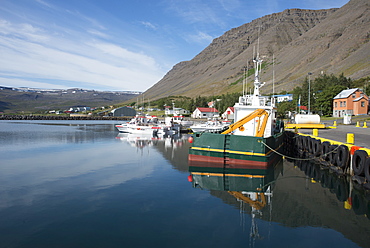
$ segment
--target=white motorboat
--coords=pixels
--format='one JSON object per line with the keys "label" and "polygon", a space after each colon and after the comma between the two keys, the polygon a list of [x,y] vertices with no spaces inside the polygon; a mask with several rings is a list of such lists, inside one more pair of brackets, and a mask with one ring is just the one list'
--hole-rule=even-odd
{"label": "white motorboat", "polygon": [[184,119],[184,116],[180,115],[179,116],[167,117],[166,116],[165,121],[166,125],[175,124],[181,125],[182,128],[188,128],[193,125],[193,121]]}
{"label": "white motorboat", "polygon": [[138,115],[127,123],[126,123],[115,125],[119,132],[139,134],[147,134],[151,135],[152,134],[156,135],[165,134],[173,134],[180,131],[180,125],[173,123],[168,124],[160,123],[158,119],[158,118],[159,117],[146,115],[147,116],[140,116]]}
{"label": "white motorboat", "polygon": [[231,124],[231,121],[224,120],[224,121],[214,119],[212,120],[208,120],[207,122],[203,123],[197,124],[190,126],[190,129],[194,132],[201,132],[210,131],[215,132],[220,131],[227,127]]}
{"label": "white motorboat", "polygon": [[162,132],[165,127],[165,125],[159,122],[157,117],[155,116],[147,116],[149,115],[143,116],[137,115],[137,116],[129,121],[129,122],[116,125],[115,126],[118,130],[119,132],[134,133],[143,133],[152,134],[154,130],[155,131],[158,132]]}

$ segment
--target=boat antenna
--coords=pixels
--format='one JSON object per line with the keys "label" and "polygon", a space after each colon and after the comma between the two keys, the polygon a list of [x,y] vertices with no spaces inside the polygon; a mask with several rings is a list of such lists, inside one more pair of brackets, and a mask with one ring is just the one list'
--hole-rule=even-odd
{"label": "boat antenna", "polygon": [[265,84],[264,82],[260,82],[259,77],[259,73],[262,67],[262,61],[259,56],[259,40],[260,26],[258,32],[257,47],[257,51],[256,55],[258,55],[253,59],[255,71],[254,88],[253,96],[252,101],[252,105],[256,106],[260,104],[260,100],[259,99],[260,93],[259,89]]}
{"label": "boat antenna", "polygon": [[246,77],[245,79],[246,75],[245,72],[246,68],[244,67],[243,66],[244,71],[244,75],[243,86],[243,92],[242,92],[244,97],[245,94],[245,85]]}
{"label": "boat antenna", "polygon": [[260,43],[260,31],[261,27],[260,25],[258,31],[257,46],[257,57],[259,57],[259,53]]}
{"label": "boat antenna", "polygon": [[254,61],[255,57],[255,46],[253,46],[253,56],[252,58]]}
{"label": "boat antenna", "polygon": [[273,63],[273,73],[272,84],[273,92],[272,105],[275,105],[275,90],[274,86],[275,82],[275,71],[274,67],[275,63],[274,53],[273,55],[273,59],[272,57]]}
{"label": "boat antenna", "polygon": [[[247,83],[248,78],[247,80],[248,74],[248,67],[249,69],[248,64],[248,60],[247,63],[246,70],[245,83],[246,92],[247,94],[248,85],[248,81]],[[365,91],[366,93],[366,90]]]}

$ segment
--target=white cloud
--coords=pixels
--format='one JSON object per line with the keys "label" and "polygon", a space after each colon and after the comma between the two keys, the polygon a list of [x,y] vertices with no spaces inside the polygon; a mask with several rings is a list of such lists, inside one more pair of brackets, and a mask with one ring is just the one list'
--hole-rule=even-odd
{"label": "white cloud", "polygon": [[199,31],[197,32],[199,33],[193,34],[188,36],[188,40],[194,42],[202,44],[207,44],[211,43],[214,38],[210,35],[206,33]]}
{"label": "white cloud", "polygon": [[223,25],[223,20],[219,17],[218,12],[219,5],[209,4],[209,1],[204,2],[196,0],[177,0],[169,2],[169,7],[170,11],[175,13],[188,22],[192,24],[206,23],[210,23],[215,24],[221,26]]}
{"label": "white cloud", "polygon": [[124,64],[132,64],[132,63],[143,66],[153,67],[154,70],[155,68],[155,60],[152,58],[143,54],[136,53],[128,51],[128,50],[117,45],[112,44],[108,43],[104,43],[98,42],[100,43],[90,43],[91,46],[96,48],[104,53],[112,56],[121,59]]}
{"label": "white cloud", "polygon": [[155,30],[158,28],[153,24],[149,22],[142,21],[141,24],[148,28]]}
{"label": "white cloud", "polygon": [[61,89],[65,88],[65,85],[57,84],[55,82],[53,83],[44,83],[31,80],[28,80],[20,78],[12,78],[0,77],[0,85],[3,86],[9,87],[32,86],[32,88],[57,89]]}
{"label": "white cloud", "polygon": [[240,11],[240,8],[242,5],[240,1],[238,0],[218,0],[218,1],[225,11],[229,12],[233,12],[238,10],[239,9]]}
{"label": "white cloud", "polygon": [[[75,84],[84,84],[96,88],[106,88],[118,90],[135,90],[142,91],[147,89],[159,80],[164,73],[160,70],[153,58],[142,53],[136,53],[112,43],[102,42],[95,40],[91,37],[84,34],[80,37],[75,37],[81,33],[70,32],[71,37],[63,37],[66,33],[59,37],[26,23],[20,24],[13,24],[7,21],[1,20],[0,25],[1,29],[0,34],[0,51],[2,55],[0,58],[0,76],[6,77],[13,76],[12,82],[14,83],[18,77],[18,82],[24,82],[29,81],[33,85],[24,85],[22,86],[51,85],[53,80],[57,80],[59,84],[64,81],[69,82],[64,88],[75,82]],[[103,33],[95,32],[92,28],[88,33],[103,36]],[[23,77],[28,79],[20,81]]]}
{"label": "white cloud", "polygon": [[40,0],[34,0],[37,2],[49,8],[52,8],[52,5],[44,1]]}
{"label": "white cloud", "polygon": [[102,38],[107,39],[111,38],[111,36],[107,34],[102,32],[95,29],[90,29],[88,30],[87,31],[87,32],[95,36]]}
{"label": "white cloud", "polygon": [[11,36],[19,38],[36,42],[44,41],[44,42],[48,40],[48,38],[45,34],[43,30],[32,25],[26,23],[18,24],[13,24],[5,20],[0,20],[0,34],[8,36]]}
{"label": "white cloud", "polygon": [[66,12],[73,16],[78,20],[82,20],[86,21],[95,28],[97,28],[102,30],[106,30],[107,28],[99,22],[99,21],[95,19],[85,15],[76,10],[66,10]]}

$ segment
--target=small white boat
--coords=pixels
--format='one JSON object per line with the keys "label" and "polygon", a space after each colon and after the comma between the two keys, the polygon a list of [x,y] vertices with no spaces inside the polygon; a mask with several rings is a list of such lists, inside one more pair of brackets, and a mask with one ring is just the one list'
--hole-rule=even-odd
{"label": "small white boat", "polygon": [[128,123],[125,123],[116,125],[115,126],[118,130],[120,132],[124,133],[128,133]]}
{"label": "small white boat", "polygon": [[180,131],[179,127],[181,127],[177,124],[172,123],[167,125],[159,122],[158,118],[155,116],[140,116],[138,115],[127,123],[126,123],[115,125],[119,132],[139,134],[159,135],[164,134],[173,134]]}
{"label": "small white boat", "polygon": [[227,120],[222,121],[214,119],[212,120],[208,120],[207,122],[190,126],[190,129],[194,132],[199,132],[210,131],[215,132],[223,130],[224,128],[229,126],[232,123],[229,121],[225,121]]}
{"label": "small white boat", "polygon": [[115,126],[118,130],[119,132],[136,133],[145,133],[152,134],[154,130],[155,131],[159,132],[165,128],[165,125],[159,123],[158,118],[155,116],[147,116],[149,115],[143,116],[137,115],[137,116],[129,121],[129,122],[116,125]]}
{"label": "small white boat", "polygon": [[182,128],[188,128],[193,125],[193,121],[189,120],[187,120],[181,115],[178,116],[168,117],[165,118],[165,121],[166,125],[175,124],[181,125]]}

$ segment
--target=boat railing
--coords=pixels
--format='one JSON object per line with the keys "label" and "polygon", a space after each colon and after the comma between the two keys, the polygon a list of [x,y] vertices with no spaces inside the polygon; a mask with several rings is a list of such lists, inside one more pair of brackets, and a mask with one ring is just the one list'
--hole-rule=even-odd
{"label": "boat railing", "polygon": [[[253,99],[254,96],[250,95],[239,96],[239,104],[242,105],[252,105]],[[258,96],[258,106],[266,106],[271,104],[268,97],[264,96]]]}
{"label": "boat railing", "polygon": [[252,96],[250,95],[243,95],[245,96],[240,96],[239,99],[239,104],[246,105],[251,105],[252,103]]}

